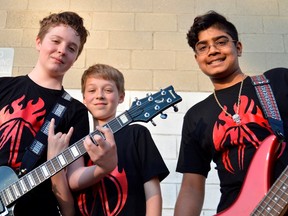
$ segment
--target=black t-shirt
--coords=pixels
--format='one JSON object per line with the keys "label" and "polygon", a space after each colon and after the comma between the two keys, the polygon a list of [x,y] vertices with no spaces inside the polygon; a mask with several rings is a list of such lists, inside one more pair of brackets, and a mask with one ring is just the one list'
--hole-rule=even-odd
{"label": "black t-shirt", "polygon": [[[44,122],[46,116],[48,115],[60,96],[63,94],[63,90],[53,90],[41,87],[35,83],[27,76],[21,76],[17,77],[6,77],[0,78],[0,165],[10,167],[17,171],[21,164],[22,158],[27,148],[31,143]],[[51,216],[55,215],[59,215],[58,211],[57,202],[51,189],[51,181],[49,179],[38,186],[25,195],[18,199],[16,203],[15,211],[20,213],[20,215],[47,215]],[[70,127],[74,126],[74,132],[71,139],[71,144],[79,140],[89,133],[89,125],[87,108],[77,100],[73,99],[70,103],[58,126],[55,131],[59,131],[67,133]],[[37,164],[38,165],[46,161],[46,152],[44,152],[42,157]],[[5,177],[0,174],[2,179]]]}
{"label": "black t-shirt", "polygon": [[[217,211],[222,211],[233,203],[238,195],[251,160],[256,150],[264,139],[268,136],[273,133],[266,118],[265,117],[250,77],[248,77],[244,80],[239,111],[241,122],[238,126],[218,105],[213,95],[208,96],[207,98],[189,109],[185,116],[182,131],[182,137],[179,157],[176,171],[183,173],[196,173],[207,177],[212,159],[215,162],[220,181],[221,199]],[[265,75],[270,80],[270,84],[273,90],[284,125],[284,132],[287,138],[288,114],[288,70],[283,68],[277,68],[266,72]],[[240,83],[222,90],[216,91],[217,97],[222,106],[232,115],[236,113],[238,95],[240,87]],[[277,177],[288,163],[287,147],[280,158],[277,162],[274,168]]]}
{"label": "black t-shirt", "polygon": [[[127,126],[115,134],[115,139],[117,147],[118,157],[118,166],[108,175],[98,183],[78,194],[78,207],[81,212],[79,215],[92,216],[114,215],[125,216],[141,216],[146,214],[146,203],[144,189],[144,183],[155,177],[158,177],[160,181],[164,179],[169,173],[169,172],[153,140],[149,131],[146,127],[134,123],[133,125]],[[91,161],[87,161],[87,165],[91,165]]]}

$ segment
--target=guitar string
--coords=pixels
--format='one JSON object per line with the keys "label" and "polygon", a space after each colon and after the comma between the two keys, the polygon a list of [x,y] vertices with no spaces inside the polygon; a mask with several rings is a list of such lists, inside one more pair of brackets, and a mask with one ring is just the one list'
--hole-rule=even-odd
{"label": "guitar string", "polygon": [[[84,138],[83,138],[78,141],[50,160],[44,163],[37,167],[29,173],[33,175],[33,172],[36,172],[36,169],[40,169],[40,166],[46,165],[47,167],[51,167],[51,164],[48,165],[48,162],[50,162],[54,159],[63,154],[67,159],[67,155],[65,156],[66,152],[68,155],[68,152],[70,157],[71,155],[70,150],[72,146],[76,146],[79,147],[78,144],[83,143]],[[16,185],[17,188],[22,187],[19,184],[20,180],[26,179],[27,177],[26,175],[22,177],[16,182],[12,183],[8,186],[5,189],[1,190],[1,197],[3,200],[4,192],[5,191],[11,188],[11,189],[14,194],[13,185]],[[40,183],[38,183],[34,181],[37,185],[35,187],[47,179],[54,175],[62,169],[64,168],[74,161],[74,159],[72,162],[68,163],[67,162],[64,166],[60,164],[61,166],[59,170],[55,169],[55,167],[52,169],[56,171],[55,172],[54,174],[49,171],[51,175],[43,180],[41,180],[38,175],[38,179],[40,180]],[[132,113],[139,110],[139,106],[138,108],[137,105],[127,110],[127,111],[131,118],[131,113]],[[125,112],[124,112],[109,122],[107,123],[108,127],[110,122],[112,127],[114,122],[115,122],[114,126],[118,123],[117,118],[123,114],[125,114]],[[161,94],[162,91],[168,91],[165,89],[157,93],[156,94],[155,98],[153,101],[160,97],[164,97]],[[141,106],[145,106],[150,103],[152,102],[148,100],[144,100],[143,104],[141,104]],[[82,153],[80,150],[80,157],[87,152]],[[147,109],[153,110],[153,107],[149,106],[151,107]],[[171,104],[168,108],[175,105],[171,103]],[[20,197],[16,197],[13,202],[17,199],[21,197],[20,195]],[[34,188],[34,187],[30,187],[32,188],[27,190],[29,191]],[[19,191],[25,194],[23,190]],[[127,125],[123,125],[119,125],[123,127]],[[152,95],[148,97],[147,98],[154,96]],[[97,129],[94,133],[98,131],[99,132]],[[131,123],[130,121],[128,124]],[[16,196],[18,195],[13,194]],[[139,99],[142,100],[144,99]],[[160,96],[159,95],[160,92]]]}

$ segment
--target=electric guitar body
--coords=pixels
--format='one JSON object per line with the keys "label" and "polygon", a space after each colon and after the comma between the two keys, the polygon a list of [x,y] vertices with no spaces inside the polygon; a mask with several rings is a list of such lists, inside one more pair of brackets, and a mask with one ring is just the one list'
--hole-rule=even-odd
{"label": "electric guitar body", "polygon": [[251,215],[256,216],[275,216],[284,215],[285,210],[288,199],[288,172],[287,168],[283,171],[281,175],[275,182],[271,188],[271,183],[270,178],[275,160],[276,160],[277,156],[276,152],[279,147],[279,143],[275,135],[271,135],[265,139],[256,152],[252,160],[245,179],[240,193],[238,197],[234,203],[227,209],[215,215],[218,216],[247,216]]}

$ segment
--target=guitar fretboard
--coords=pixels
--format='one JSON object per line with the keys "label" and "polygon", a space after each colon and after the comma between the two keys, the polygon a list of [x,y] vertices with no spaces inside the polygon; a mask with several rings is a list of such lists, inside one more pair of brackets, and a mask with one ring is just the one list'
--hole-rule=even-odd
{"label": "guitar fretboard", "polygon": [[280,215],[286,206],[288,201],[288,167],[286,167],[286,168],[272,186],[265,197],[263,198],[259,204],[255,209],[251,215],[255,216],[259,216],[264,215],[271,216]]}
{"label": "guitar fretboard", "polygon": [[[8,206],[14,202],[19,198],[34,188],[60,171],[79,158],[87,152],[83,144],[84,138],[81,139],[50,160],[47,161],[36,168],[22,177],[18,180],[7,187],[0,192],[0,196],[2,201],[5,206]],[[132,122],[132,120],[128,111],[126,111],[103,126],[110,128],[114,134],[125,126]],[[91,133],[92,137],[96,134],[103,136],[103,135],[100,131],[97,130]]]}

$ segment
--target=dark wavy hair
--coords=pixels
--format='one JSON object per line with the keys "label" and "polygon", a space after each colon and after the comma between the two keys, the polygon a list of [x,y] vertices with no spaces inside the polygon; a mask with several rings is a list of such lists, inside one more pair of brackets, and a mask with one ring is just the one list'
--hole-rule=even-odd
{"label": "dark wavy hair", "polygon": [[205,30],[211,27],[212,26],[224,31],[229,35],[231,36],[233,40],[238,41],[238,33],[236,27],[230,22],[222,15],[216,12],[211,10],[212,11],[209,11],[203,15],[197,16],[194,20],[194,22],[187,34],[187,38],[189,46],[195,51],[195,46],[196,44],[199,40],[198,36],[200,32]]}

